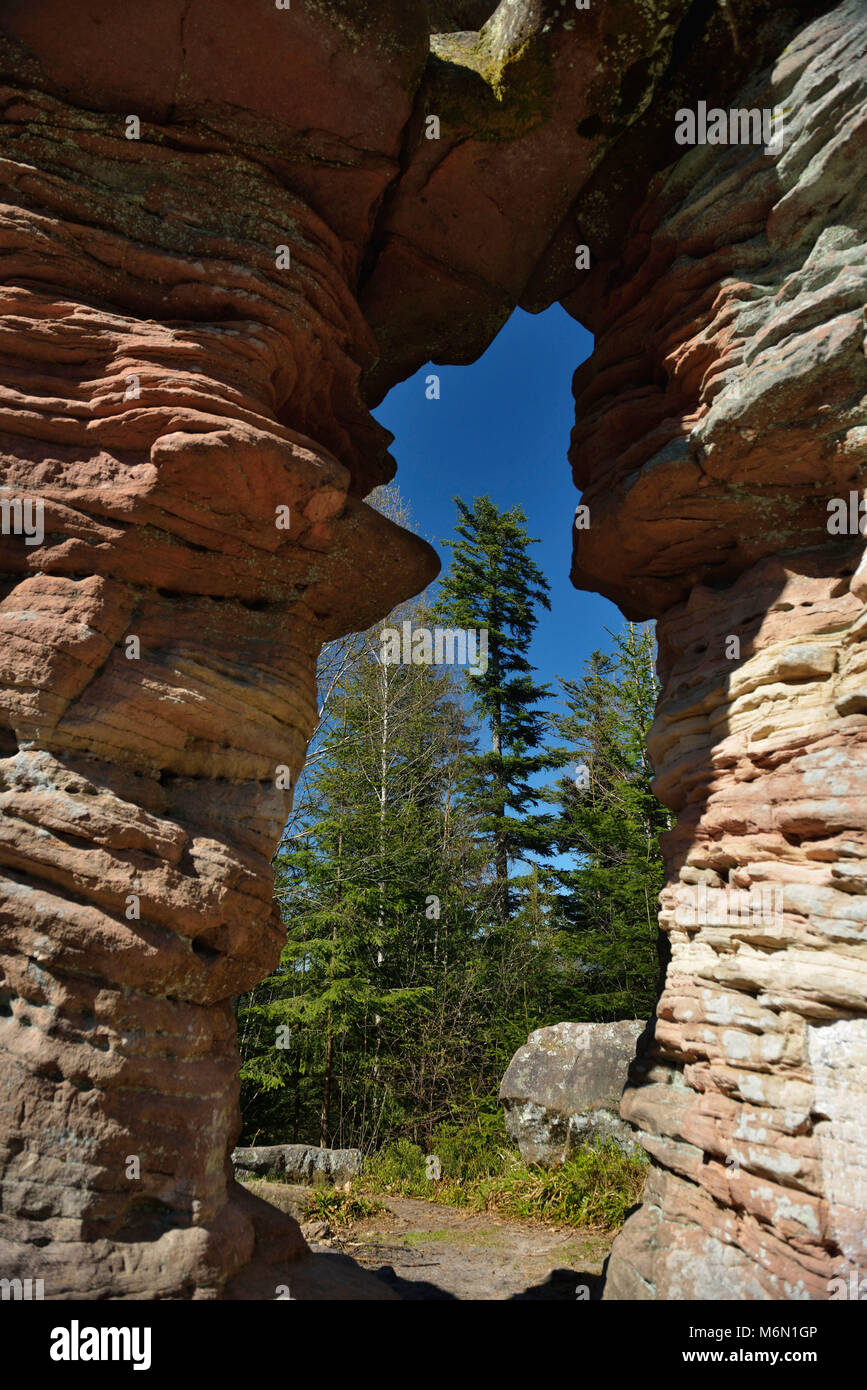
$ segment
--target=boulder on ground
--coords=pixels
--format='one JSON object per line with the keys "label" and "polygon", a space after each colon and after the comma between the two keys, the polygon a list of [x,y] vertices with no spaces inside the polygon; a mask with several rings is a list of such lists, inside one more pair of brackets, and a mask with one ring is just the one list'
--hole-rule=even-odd
{"label": "boulder on ground", "polygon": [[519,1149],[525,1161],[552,1167],[564,1162],[571,1150],[588,1140],[613,1138],[627,1152],[637,1147],[633,1129],[619,1117],[620,1100],[639,1037],[646,1026],[640,1019],[607,1023],[564,1022],[534,1031],[513,1057],[502,1082],[499,1097],[504,1104],[507,1133]]}
{"label": "boulder on ground", "polygon": [[233,1151],[232,1160],[237,1178],[249,1175],[282,1178],[289,1182],[309,1184],[314,1186],[341,1185],[360,1175],[363,1167],[362,1152],[356,1149],[331,1149],[299,1144],[238,1148]]}

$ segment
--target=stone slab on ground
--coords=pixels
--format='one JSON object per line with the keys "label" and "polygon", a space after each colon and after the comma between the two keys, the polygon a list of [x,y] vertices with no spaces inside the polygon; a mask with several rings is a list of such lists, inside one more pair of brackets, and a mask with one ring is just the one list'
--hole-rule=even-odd
{"label": "stone slab on ground", "polygon": [[316,1186],[341,1185],[362,1174],[363,1157],[359,1149],[330,1149],[300,1144],[238,1148],[233,1151],[232,1160],[236,1175],[242,1179],[248,1175],[284,1178],[290,1183],[295,1182]]}

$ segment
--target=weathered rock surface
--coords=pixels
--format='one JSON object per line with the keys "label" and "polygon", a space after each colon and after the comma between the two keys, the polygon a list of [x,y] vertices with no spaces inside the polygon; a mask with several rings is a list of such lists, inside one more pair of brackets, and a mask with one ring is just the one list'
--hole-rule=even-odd
{"label": "weathered rock surface", "polygon": [[506,1130],[526,1161],[552,1167],[565,1161],[572,1149],[587,1141],[613,1139],[626,1149],[635,1148],[635,1132],[620,1117],[620,1102],[638,1039],[646,1025],[638,1020],[605,1023],[565,1022],[534,1031],[511,1060],[498,1093],[505,1109]]}
{"label": "weathered rock surface", "polygon": [[654,1038],[622,1106],[654,1161],[644,1203],[615,1242],[606,1283],[606,1298],[827,1299],[830,1279],[867,1266],[867,877],[867,663],[863,536],[829,533],[829,501],[862,492],[867,464],[867,366],[864,349],[864,305],[867,298],[867,11],[851,2],[807,28],[733,104],[785,108],[787,136],[778,156],[751,147],[694,148],[653,185],[619,260],[594,272],[608,315],[591,367],[580,370],[573,459],[593,520],[577,538],[575,578],[611,594],[631,615],[658,613],[662,696],[650,742],[659,795],[678,815],[664,845],[669,875],[660,917],[672,950]]}
{"label": "weathered rock surface", "polygon": [[363,1167],[362,1151],[355,1149],[332,1149],[299,1144],[236,1148],[231,1157],[236,1177],[244,1173],[260,1176],[283,1177],[288,1183],[305,1183],[313,1185],[342,1185],[361,1174]]}
{"label": "weathered rock surface", "polygon": [[[38,1262],[47,1297],[215,1297],[266,1248],[291,1263],[306,1252],[296,1224],[287,1219],[275,1235],[271,1211],[233,1183],[229,1155],[239,1131],[237,1051],[231,1001],[277,963],[281,942],[269,864],[316,716],[314,670],[321,641],[355,623],[360,606],[371,621],[434,574],[437,562],[429,548],[373,513],[351,491],[388,472],[384,433],[370,419],[359,395],[360,374],[375,350],[350,288],[343,240],[250,148],[147,121],[146,63],[129,89],[144,118],[141,139],[128,141],[109,86],[87,112],[29,85],[40,73],[25,63],[3,94],[0,238],[5,285],[0,326],[0,446],[5,484],[44,504],[44,544],[2,535],[0,833],[0,1047],[5,1058],[0,1102],[1,1264],[11,1272]],[[81,82],[99,82],[98,51],[50,47],[65,25],[53,6],[29,8],[46,64],[88,61]],[[277,246],[290,247],[292,271],[277,269]],[[131,35],[116,50],[140,64]]]}
{"label": "weathered rock surface", "polygon": [[[503,0],[477,32],[469,5],[464,20],[470,32],[435,33],[405,140],[400,172],[382,204],[375,230],[375,253],[360,284],[360,304],[379,344],[380,359],[366,375],[367,397],[376,402],[392,384],[428,361],[470,363],[484,350],[518,301],[534,312],[582,287],[588,272],[576,269],[576,243],[591,244],[595,256],[621,248],[628,212],[640,202],[651,173],[672,163],[673,113],[686,102],[733,93],[747,75],[778,55],[799,19],[825,7],[807,2],[765,4],[747,0],[695,7],[689,0],[657,0],[650,6],[627,0],[596,0],[580,13],[566,0]],[[440,117],[439,139],[426,138],[426,117]]]}
{"label": "weathered rock surface", "polygon": [[[43,1277],[47,1297],[277,1298],[291,1264],[293,1297],[378,1297],[350,1265],[312,1263],[297,1225],[233,1182],[230,1155],[240,1130],[233,998],[269,972],[281,948],[269,864],[315,717],[315,659],[324,639],[371,623],[434,576],[435,555],[360,500],[395,467],[367,405],[426,357],[466,362],[485,347],[517,300],[536,310],[559,298],[599,336],[594,365],[581,372],[573,463],[593,518],[576,551],[575,581],[610,594],[632,615],[658,614],[665,693],[654,742],[661,792],[677,812],[664,914],[673,952],[654,1045],[626,1108],[656,1158],[647,1203],[621,1236],[608,1279],[612,1296],[702,1297],[708,1267],[741,1297],[822,1297],[828,1272],[864,1261],[863,1131],[852,1120],[864,1100],[864,724],[861,538],[827,537],[825,501],[863,486],[864,9],[852,0],[792,37],[828,4],[601,0],[584,13],[553,0],[504,0],[484,26],[481,5],[319,0],[280,11],[268,0],[163,0],[155,7],[31,0],[0,12],[0,461],[4,523],[0,537],[0,1263],[6,1276]],[[793,137],[778,159],[754,149],[674,146],[674,110],[698,100],[724,101],[782,101]],[[782,886],[782,924],[676,923],[686,887]],[[44,507],[42,541],[7,533],[11,503],[25,498]],[[577,242],[591,245],[593,270],[575,268]],[[426,139],[427,115],[440,116],[440,140]]]}

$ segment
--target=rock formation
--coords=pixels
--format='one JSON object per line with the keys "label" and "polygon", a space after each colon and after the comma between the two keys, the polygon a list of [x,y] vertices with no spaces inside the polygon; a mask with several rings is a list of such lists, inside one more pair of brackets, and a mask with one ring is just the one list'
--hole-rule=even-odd
{"label": "rock formation", "polygon": [[[314,662],[324,639],[373,622],[435,574],[435,555],[362,502],[394,469],[368,407],[422,361],[472,361],[518,302],[535,311],[558,299],[599,336],[594,360],[579,372],[573,462],[593,523],[576,537],[575,582],[611,595],[631,616],[659,616],[664,695],[653,745],[661,794],[677,812],[662,919],[673,949],[654,1042],[625,1108],[655,1160],[646,1205],[628,1223],[612,1257],[607,1296],[703,1297],[711,1276],[746,1297],[824,1297],[828,1274],[866,1259],[857,1115],[867,1093],[863,925],[865,691],[860,639],[865,589],[859,536],[829,535],[827,501],[860,491],[864,463],[863,358],[865,17],[862,4],[595,0],[587,12],[557,0],[415,3],[305,0],[279,11],[270,0],[168,0],[143,8],[92,0],[80,19],[60,0],[27,0],[0,14],[0,245],[2,249],[0,837],[0,1262],[4,1274],[44,1278],[46,1297],[266,1297],[291,1263],[299,1298],[324,1296],[297,1226],[234,1184],[229,1157],[240,1128],[232,998],[272,969],[281,944],[268,867],[315,716]],[[677,146],[674,114],[699,102],[785,106],[789,137],[777,155],[755,147]],[[697,900],[701,889],[782,889],[782,912],[771,921],[718,923]],[[375,1297],[342,1265],[335,1297]],[[591,270],[576,265],[576,244],[590,246]]]}
{"label": "rock formation", "polygon": [[308,1183],[315,1186],[342,1185],[361,1174],[363,1167],[363,1156],[359,1149],[333,1149],[301,1144],[287,1144],[234,1149],[231,1157],[236,1176],[249,1175],[274,1177],[290,1183]]}
{"label": "rock formation", "polygon": [[[44,507],[44,544],[3,535],[2,889],[2,1266],[40,1269],[48,1296],[212,1297],[249,1264],[270,1218],[263,1204],[234,1186],[229,1155],[239,1132],[237,1050],[231,1000],[275,966],[282,944],[269,864],[316,717],[314,667],[322,640],[387,612],[397,594],[411,595],[437,571],[434,552],[361,503],[358,492],[388,471],[384,432],[369,419],[358,383],[375,350],[348,283],[353,264],[344,242],[257,154],[204,131],[146,120],[163,98],[145,87],[164,70],[146,65],[131,32],[120,46],[130,65],[124,108],[141,114],[140,139],[126,139],[126,118],[82,109],[24,84],[31,70],[16,49],[20,85],[5,88],[0,233],[4,262],[2,442],[6,496],[36,498]],[[45,20],[26,40],[53,42],[59,33],[48,4],[19,15],[24,26]],[[284,1256],[303,1256],[305,1245],[290,1219],[281,1222]],[[100,69],[97,46],[78,80]]]}
{"label": "rock formation", "polygon": [[627,1150],[635,1147],[634,1130],[619,1117],[621,1099],[638,1040],[647,1025],[637,1019],[608,1023],[566,1022],[532,1031],[526,1044],[515,1053],[503,1078],[498,1098],[504,1103],[506,1131],[526,1162],[552,1167],[563,1163],[574,1148],[588,1141],[613,1139]]}
{"label": "rock formation", "polygon": [[867,663],[861,535],[835,533],[840,504],[863,490],[867,437],[864,307],[867,296],[867,185],[863,176],[867,106],[867,11],[849,3],[804,31],[773,66],[738,94],[734,107],[782,108],[787,128],[780,153],[753,147],[696,147],[655,181],[629,232],[618,269],[605,266],[607,316],[591,363],[579,376],[573,460],[593,521],[577,545],[575,576],[592,579],[634,616],[657,612],[663,693],[650,743],[660,796],[678,815],[665,847],[669,875],[660,917],[672,950],[645,1077],[625,1098],[623,1109],[655,1161],[644,1205],[614,1245],[605,1297],[825,1298],[831,1278],[867,1267],[867,957],[865,953],[867,826]]}

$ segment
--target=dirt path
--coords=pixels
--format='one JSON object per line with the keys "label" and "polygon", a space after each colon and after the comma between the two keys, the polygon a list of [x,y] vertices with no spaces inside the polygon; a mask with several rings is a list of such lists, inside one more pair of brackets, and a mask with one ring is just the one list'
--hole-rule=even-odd
{"label": "dirt path", "polygon": [[[340,1250],[385,1280],[402,1299],[413,1301],[454,1299],[470,1301],[527,1300],[576,1301],[579,1286],[586,1286],[586,1297],[594,1298],[611,1239],[574,1228],[548,1228],[535,1223],[510,1221],[489,1213],[477,1214],[423,1200],[391,1196],[379,1198],[388,1210],[337,1232],[325,1243],[310,1240],[313,1250]],[[308,1190],[257,1182],[257,1193],[305,1221],[303,1207]]]}
{"label": "dirt path", "polygon": [[379,1271],[403,1298],[414,1300],[453,1299],[466,1300],[551,1299],[575,1301],[577,1285],[585,1284],[592,1298],[607,1250],[607,1242],[592,1234],[573,1229],[550,1229],[531,1223],[510,1222],[488,1214],[469,1214],[459,1209],[410,1198],[388,1198],[388,1212],[356,1225],[349,1236],[339,1240],[340,1247],[368,1269]]}

